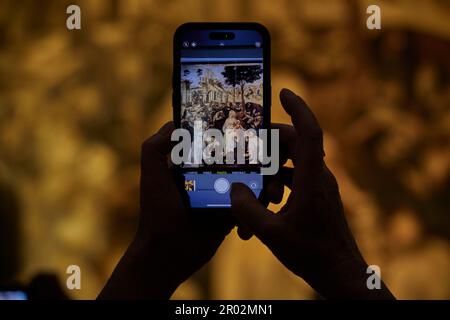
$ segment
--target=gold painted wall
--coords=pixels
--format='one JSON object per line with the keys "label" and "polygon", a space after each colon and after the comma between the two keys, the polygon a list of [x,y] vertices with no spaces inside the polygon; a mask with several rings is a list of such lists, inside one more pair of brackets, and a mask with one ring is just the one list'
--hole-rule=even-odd
{"label": "gold painted wall", "polygon": [[[380,265],[384,280],[399,298],[450,299],[450,5],[448,1],[415,0],[377,1],[382,13],[382,30],[373,32],[366,29],[366,8],[372,2],[363,0],[283,0],[187,0],[159,1],[143,0],[27,1],[1,0],[0,9],[0,283],[15,279],[27,283],[37,272],[48,271],[56,272],[64,285],[67,265],[78,264],[82,271],[82,290],[67,293],[74,298],[95,298],[133,235],[137,217],[140,143],[170,117],[172,35],[178,24],[189,21],[257,21],[266,25],[272,34],[273,121],[288,122],[276,96],[283,86],[302,94],[317,115],[325,131],[326,160],[338,179],[350,225],[368,262]],[[176,291],[174,298],[272,299],[309,299],[317,297],[305,283],[288,272],[257,239],[242,242],[233,231],[210,264]],[[82,27],[81,31],[68,31],[65,25],[67,5],[76,3],[82,8]]]}

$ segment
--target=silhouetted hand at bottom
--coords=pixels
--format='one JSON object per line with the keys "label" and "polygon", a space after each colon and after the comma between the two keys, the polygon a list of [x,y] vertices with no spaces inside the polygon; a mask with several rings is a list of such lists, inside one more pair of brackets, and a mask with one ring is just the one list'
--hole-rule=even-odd
{"label": "silhouetted hand at bottom", "polygon": [[98,298],[103,299],[168,299],[179,285],[197,271],[210,260],[225,237],[234,226],[234,219],[230,216],[213,216],[199,215],[188,211],[186,203],[182,198],[184,181],[179,182],[180,177],[176,176],[174,171],[169,168],[168,159],[171,149],[171,134],[174,129],[174,124],[170,122],[165,125],[154,135],[143,143],[141,153],[141,200],[139,224],[135,238],[117,266],[108,282]]}

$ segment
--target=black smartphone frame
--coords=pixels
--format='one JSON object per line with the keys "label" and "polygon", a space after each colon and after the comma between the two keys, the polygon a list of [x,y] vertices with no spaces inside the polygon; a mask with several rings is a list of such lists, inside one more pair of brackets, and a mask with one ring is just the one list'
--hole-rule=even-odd
{"label": "black smartphone frame", "polygon": [[[213,31],[222,30],[232,31],[235,30],[253,30],[258,32],[262,38],[263,62],[263,129],[270,129],[271,121],[271,42],[270,35],[268,29],[260,23],[252,22],[191,22],[180,25],[176,30],[173,39],[173,61],[172,84],[172,98],[173,120],[176,128],[181,128],[181,64],[182,36],[184,32],[196,30],[209,30]],[[201,213],[222,213],[229,212],[230,208],[193,208],[191,209]],[[174,171],[178,174],[187,171],[209,171],[207,167],[198,168],[182,168],[179,166],[174,166]],[[263,176],[263,186],[260,197],[260,201],[265,205],[269,204],[264,195],[268,180],[268,176]],[[270,131],[267,136],[268,138],[267,145],[269,149],[267,153],[271,154],[270,145]],[[190,202],[186,192],[184,193],[190,208]],[[240,172],[250,168],[240,167]],[[179,186],[181,191],[184,192],[184,186]]]}

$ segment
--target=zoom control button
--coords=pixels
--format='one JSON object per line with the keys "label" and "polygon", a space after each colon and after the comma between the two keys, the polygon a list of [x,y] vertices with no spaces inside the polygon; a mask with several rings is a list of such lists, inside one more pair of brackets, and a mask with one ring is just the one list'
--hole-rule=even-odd
{"label": "zoom control button", "polygon": [[255,181],[250,181],[250,182],[248,186],[252,189],[257,189],[258,187],[258,183]]}

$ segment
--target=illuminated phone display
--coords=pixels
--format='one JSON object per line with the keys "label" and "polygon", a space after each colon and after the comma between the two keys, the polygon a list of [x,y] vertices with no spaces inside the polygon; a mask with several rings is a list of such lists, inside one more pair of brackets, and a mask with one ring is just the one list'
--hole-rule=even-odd
{"label": "illuminated phone display", "polygon": [[[185,188],[189,196],[191,208],[223,208],[230,207],[229,193],[232,182],[241,182],[247,184],[258,197],[263,187],[263,177],[260,173],[261,164],[255,157],[255,161],[250,161],[250,148],[247,140],[243,141],[242,161],[238,163],[237,136],[232,140],[227,137],[227,129],[242,130],[247,138],[254,136],[258,137],[260,129],[268,128],[270,121],[270,84],[266,78],[270,73],[268,59],[264,57],[269,45],[268,35],[257,28],[253,29],[245,29],[245,25],[234,24],[233,28],[217,28],[219,25],[196,24],[192,26],[181,27],[177,33],[174,45],[177,49],[175,54],[174,85],[175,94],[174,105],[175,110],[174,115],[177,126],[190,132],[193,142],[193,148],[188,161],[180,165],[185,179]],[[203,133],[212,128],[224,135],[223,140],[208,136]],[[199,137],[200,150],[196,157],[195,137]],[[207,156],[221,160],[213,163]],[[233,147],[229,147],[228,141],[233,141]]]}

